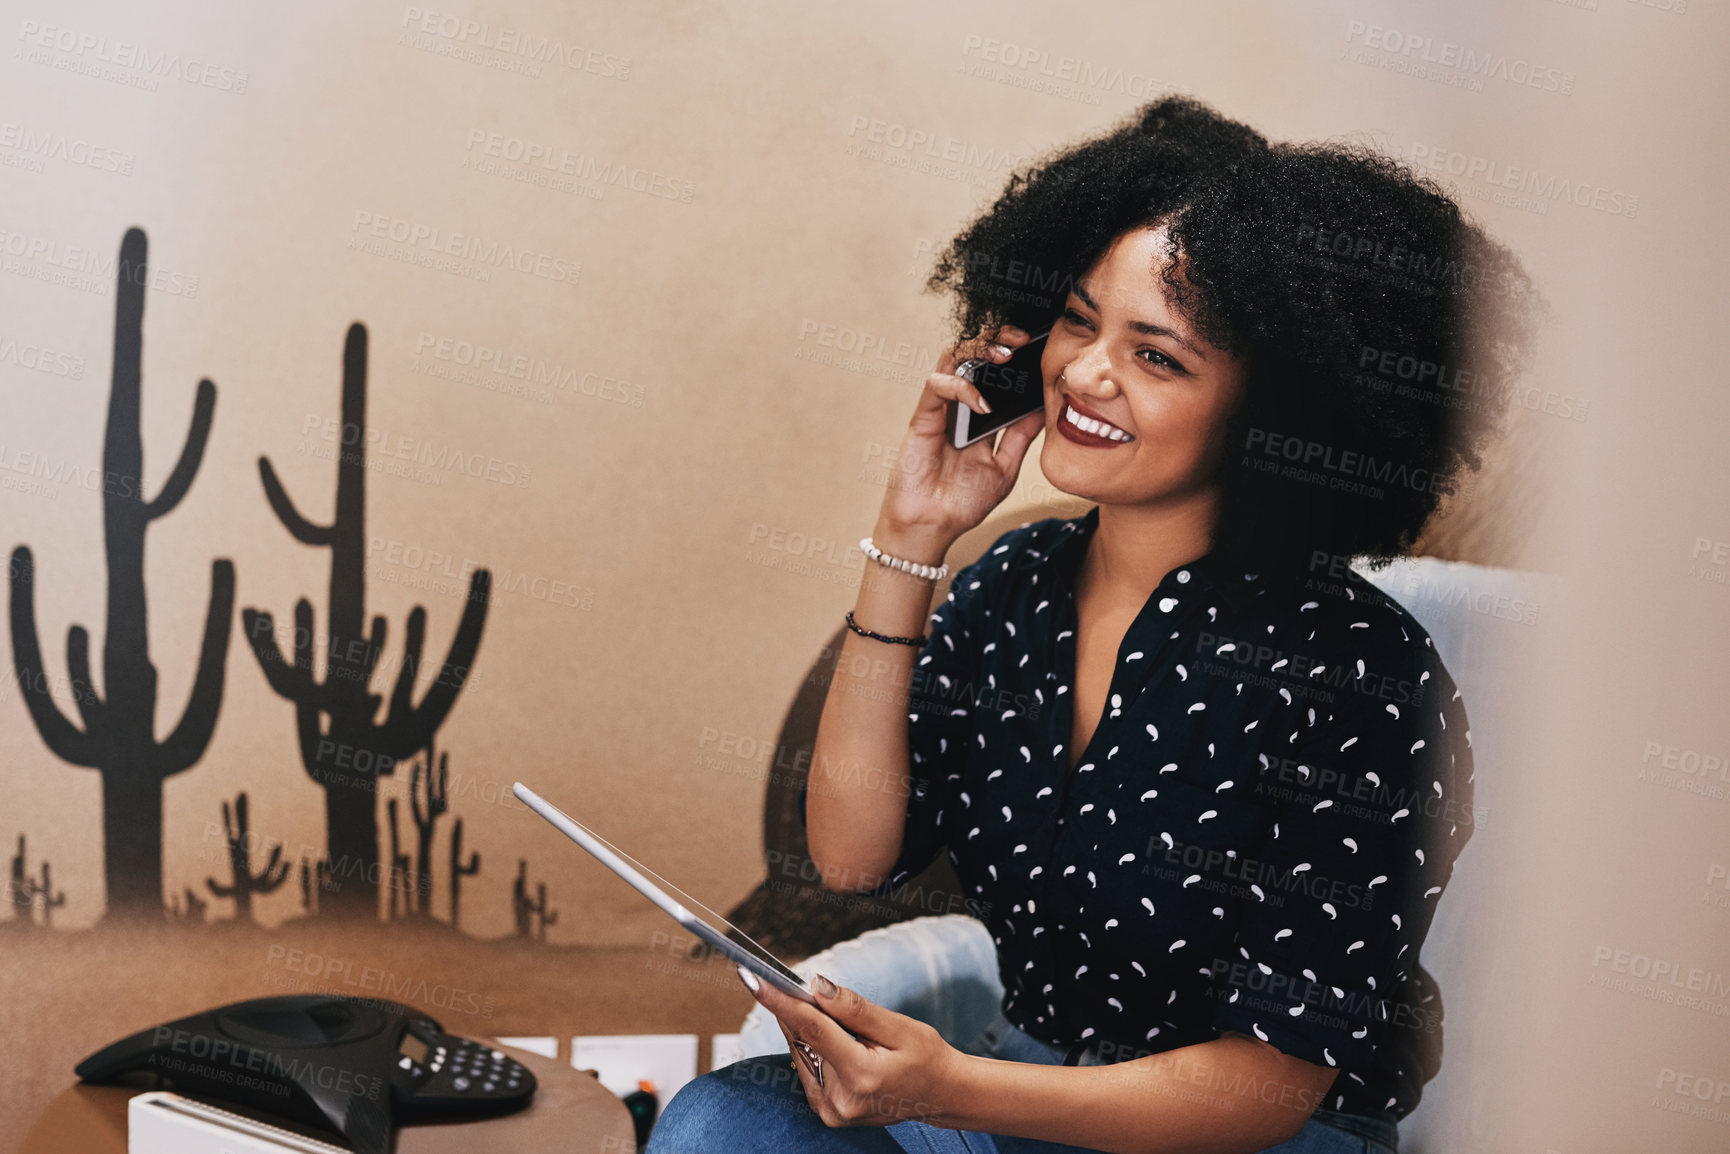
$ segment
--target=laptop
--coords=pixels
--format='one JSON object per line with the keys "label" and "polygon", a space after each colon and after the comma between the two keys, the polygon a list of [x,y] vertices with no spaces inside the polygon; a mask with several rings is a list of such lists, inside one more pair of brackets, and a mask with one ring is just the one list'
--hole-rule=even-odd
{"label": "laptop", "polygon": [[818,1005],[805,980],[726,919],[657,876],[658,884],[606,841],[520,782],[512,785],[515,796],[601,862],[693,934],[779,990],[812,1005]]}

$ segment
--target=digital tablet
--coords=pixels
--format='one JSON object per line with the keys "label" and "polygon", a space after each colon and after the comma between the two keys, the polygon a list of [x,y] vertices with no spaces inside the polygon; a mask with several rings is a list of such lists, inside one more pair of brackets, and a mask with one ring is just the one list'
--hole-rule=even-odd
{"label": "digital tablet", "polygon": [[803,979],[726,919],[663,880],[650,881],[640,863],[634,864],[617,849],[520,782],[512,785],[515,796],[601,862],[693,934],[783,992],[815,1006],[817,1001]]}

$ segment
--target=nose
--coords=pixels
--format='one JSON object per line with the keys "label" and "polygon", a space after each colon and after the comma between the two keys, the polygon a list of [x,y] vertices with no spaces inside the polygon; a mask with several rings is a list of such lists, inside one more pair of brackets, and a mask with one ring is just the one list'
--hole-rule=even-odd
{"label": "nose", "polygon": [[1064,369],[1063,378],[1075,389],[1103,399],[1109,399],[1117,395],[1118,389],[1111,377],[1109,356],[1102,342],[1097,340],[1083,347]]}

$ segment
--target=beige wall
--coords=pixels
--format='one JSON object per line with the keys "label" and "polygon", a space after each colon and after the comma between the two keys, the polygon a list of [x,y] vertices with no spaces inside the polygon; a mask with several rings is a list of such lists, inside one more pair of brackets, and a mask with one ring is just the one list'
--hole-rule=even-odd
{"label": "beige wall", "polygon": [[[526,856],[565,913],[552,938],[594,944],[640,942],[659,916],[537,821],[492,799],[525,779],[709,903],[725,909],[759,878],[763,762],[720,752],[717,733],[770,742],[802,671],[852,600],[853,542],[872,527],[882,468],[944,334],[945,303],[918,292],[932,252],[995,192],[1013,164],[1112,123],[1149,95],[1185,90],[1279,138],[1366,137],[1406,158],[1460,153],[1639,198],[1632,216],[1556,201],[1502,205],[1484,178],[1457,178],[1470,211],[1520,253],[1555,310],[1528,384],[1587,404],[1582,421],[1525,411],[1470,503],[1430,538],[1442,556],[1555,571],[1566,581],[1565,634],[1527,700],[1496,705],[1527,723],[1531,761],[1515,767],[1525,854],[1482,923],[1485,939],[1518,942],[1496,989],[1524,1025],[1501,1070],[1480,1072],[1468,1150],[1722,1149],[1726,1124],[1652,1109],[1665,1067],[1730,1083],[1723,996],[1697,1011],[1588,987],[1599,944],[1730,974],[1724,887],[1707,888],[1730,802],[1639,780],[1646,743],[1725,753],[1727,567],[1695,560],[1696,540],[1728,541],[1723,374],[1709,332],[1722,323],[1722,13],[1692,0],[1435,4],[1393,2],[1052,5],[563,4],[523,0],[453,7],[454,16],[582,46],[588,69],[541,64],[416,27],[426,5],[239,10],[228,5],[22,5],[7,24],[0,121],[122,154],[124,173],[54,159],[0,167],[8,251],[0,283],[0,341],[61,350],[84,363],[78,380],[0,360],[4,545],[30,544],[42,575],[36,610],[51,668],[62,672],[68,623],[102,634],[104,582],[98,494],[29,475],[28,453],[58,472],[99,466],[111,342],[113,283],[50,284],[50,260],[12,254],[38,241],[110,262],[127,225],[145,227],[164,286],[147,294],[144,370],[146,477],[154,490],[178,453],[199,377],[219,387],[215,432],[190,497],[149,535],[150,620],[166,730],[187,694],[214,555],[235,559],[239,602],[287,617],[302,594],[324,615],[326,554],[294,543],[266,507],[254,462],[268,454],[308,515],[327,515],[335,475],[321,423],[335,417],[344,328],[359,319],[372,334],[370,420],[395,450],[496,461],[518,484],[431,468],[369,477],[369,609],[400,625],[416,602],[429,611],[429,652],[443,654],[462,602],[419,556],[485,564],[515,587],[495,596],[474,678],[441,735],[458,776],[452,804],[486,867],[467,887],[464,922],[482,936],[505,934],[514,859]],[[291,708],[270,692],[235,625],[222,719],[203,761],[166,786],[166,878],[175,890],[216,872],[218,800],[248,790],[255,829],[292,846],[321,844],[323,808],[294,751]],[[69,896],[60,923],[87,926],[101,913],[98,777],[49,755],[9,685],[0,704],[0,842],[25,831]],[[357,221],[386,218],[511,246],[578,273],[574,284],[492,267],[483,280],[405,262],[422,248],[376,240]],[[1538,67],[1570,93],[1485,78],[1480,90],[1400,72],[1388,37],[1370,24]],[[574,177],[561,189],[511,180],[526,168],[485,155],[491,133],[658,177],[645,192]],[[524,398],[447,379],[444,341],[491,346],[553,368],[569,386]],[[226,68],[209,85],[105,67],[88,52],[34,46],[32,21]],[[997,40],[1104,76],[1100,86],[1025,87]],[[956,151],[927,171],[896,147],[859,156],[876,123]],[[847,359],[828,334],[867,334],[906,357]],[[1040,517],[1058,498],[1030,466],[1013,501]],[[267,924],[297,912],[292,884],[258,905]],[[783,540],[834,542],[797,570]]]}

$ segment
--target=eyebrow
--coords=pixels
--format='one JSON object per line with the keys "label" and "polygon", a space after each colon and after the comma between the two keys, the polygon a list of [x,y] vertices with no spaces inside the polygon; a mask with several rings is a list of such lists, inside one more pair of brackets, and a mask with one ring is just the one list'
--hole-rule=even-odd
{"label": "eyebrow", "polygon": [[[1144,321],[1131,319],[1127,325],[1134,331],[1147,335],[1164,337],[1173,341],[1203,360],[1208,359],[1204,352],[1181,334],[1169,328]],[[1099,306],[1078,282],[1071,286],[1074,293],[1092,310],[1100,311]]]}

